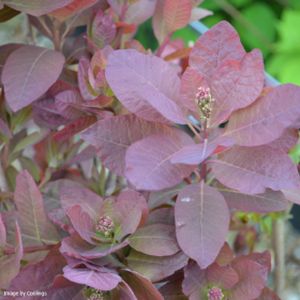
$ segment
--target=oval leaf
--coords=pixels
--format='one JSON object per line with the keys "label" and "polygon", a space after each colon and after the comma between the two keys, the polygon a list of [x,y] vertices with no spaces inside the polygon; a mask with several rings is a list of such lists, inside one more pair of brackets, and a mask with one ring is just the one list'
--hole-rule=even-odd
{"label": "oval leaf", "polygon": [[7,59],[2,72],[2,80],[4,87],[5,94],[7,102],[13,111],[16,111],[30,104],[45,93],[58,78],[62,70],[65,59],[61,53],[49,49],[33,46],[23,46],[12,53]]}
{"label": "oval leaf", "polygon": [[73,282],[89,286],[94,288],[98,290],[108,291],[114,289],[122,280],[120,276],[112,272],[108,272],[108,269],[103,269],[99,267],[99,270],[93,270],[86,268],[77,268],[77,269],[67,266],[63,269],[64,273],[64,277]]}
{"label": "oval leaf", "polygon": [[31,175],[26,171],[21,171],[16,178],[16,187],[14,195],[15,203],[18,211],[17,215],[20,226],[22,229],[22,234],[24,238],[24,244],[32,246],[36,245],[53,244],[58,242],[59,238],[55,228],[48,219],[44,209],[43,198]]}
{"label": "oval leaf", "polygon": [[223,245],[228,231],[230,218],[228,207],[222,194],[215,189],[208,186],[203,183],[199,184],[193,184],[186,187],[179,193],[175,208],[176,234],[179,245],[184,252],[190,257],[196,261],[201,268],[205,268],[213,262],[217,256]]}
{"label": "oval leaf", "polygon": [[109,84],[115,94],[124,106],[130,111],[147,120],[163,122],[167,119],[176,123],[182,124],[186,123],[184,115],[180,108],[175,102],[179,94],[180,82],[176,69],[171,65],[163,60],[155,56],[142,54],[134,50],[117,50],[109,56],[108,64],[106,70],[106,77]]}
{"label": "oval leaf", "polygon": [[148,255],[132,250],[127,258],[129,266],[131,269],[146,277],[151,281],[156,282],[161,280],[173,274],[178,270],[182,269],[186,265],[188,261],[188,257],[181,251],[174,255],[162,257]]}

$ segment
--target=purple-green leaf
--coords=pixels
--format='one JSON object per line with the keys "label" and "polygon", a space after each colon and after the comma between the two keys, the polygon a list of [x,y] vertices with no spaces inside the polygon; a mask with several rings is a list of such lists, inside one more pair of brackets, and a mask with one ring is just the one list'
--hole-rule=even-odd
{"label": "purple-green leaf", "polygon": [[291,189],[296,189],[300,187],[300,179],[298,173],[297,167],[292,161],[286,153],[279,149],[274,148],[267,145],[255,147],[244,147],[236,146],[219,154],[218,159],[212,159],[210,162],[214,176],[224,185],[231,188],[247,194],[256,194],[263,193],[267,187],[274,190]]}
{"label": "purple-green leaf", "polygon": [[136,251],[135,250],[131,250],[130,254],[127,259],[130,268],[135,271],[151,280],[155,282],[163,279],[173,274],[178,270],[182,269],[186,265],[188,261],[188,257],[181,251],[174,255],[162,257],[154,256],[147,255]]}
{"label": "purple-green leaf", "polygon": [[165,256],[172,255],[176,253],[180,250],[177,243],[175,234],[175,230],[174,226],[170,225],[162,224],[152,224],[143,227],[137,230],[129,239],[129,243],[131,247],[138,251],[148,255],[159,256]]}

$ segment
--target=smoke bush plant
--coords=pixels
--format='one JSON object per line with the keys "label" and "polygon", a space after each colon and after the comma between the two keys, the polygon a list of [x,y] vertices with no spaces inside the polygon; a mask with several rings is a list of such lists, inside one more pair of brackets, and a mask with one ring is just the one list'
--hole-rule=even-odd
{"label": "smoke bush plant", "polygon": [[[300,184],[298,170],[289,157],[287,151],[297,143],[300,117],[300,88],[291,84],[272,87],[265,82],[263,60],[259,50],[245,51],[234,28],[226,22],[219,23],[198,39],[193,48],[185,48],[181,41],[169,39],[174,31],[187,25],[190,20],[201,18],[210,13],[197,7],[201,1],[184,0],[86,1],[76,0],[40,1],[1,0],[2,10],[13,15],[20,11],[26,13],[33,32],[53,40],[54,50],[33,45],[10,44],[0,47],[1,97],[1,141],[0,288],[4,291],[43,291],[47,293],[46,299],[149,299],[260,300],[279,299],[266,285],[271,268],[270,252],[254,253],[248,242],[255,242],[256,228],[245,227],[237,211],[261,213],[278,212],[288,209],[289,200],[296,202]],[[133,38],[137,27],[152,16],[153,29],[160,45],[153,54]],[[229,230],[239,231],[233,248],[226,242]],[[81,36],[73,34],[80,25],[87,30]]]}

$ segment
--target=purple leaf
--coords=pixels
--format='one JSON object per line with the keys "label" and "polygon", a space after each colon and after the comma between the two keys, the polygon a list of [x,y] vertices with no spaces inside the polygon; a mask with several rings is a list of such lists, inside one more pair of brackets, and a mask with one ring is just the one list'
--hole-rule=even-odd
{"label": "purple leaf", "polygon": [[56,107],[58,113],[68,120],[72,120],[76,119],[82,115],[82,113],[80,105],[83,101],[78,91],[76,90],[66,90],[59,93],[55,96],[55,109]]}
{"label": "purple leaf", "polygon": [[287,199],[292,202],[296,204],[300,205],[300,189],[295,189],[297,190],[282,190],[283,193],[286,198]]}
{"label": "purple leaf", "polygon": [[165,300],[187,300],[189,299],[185,296],[183,294],[181,286],[182,279],[180,278],[169,281],[160,288],[159,289],[159,290],[162,294],[163,295]]}
{"label": "purple leaf", "polygon": [[295,189],[300,186],[300,182],[297,168],[285,152],[273,148],[267,145],[263,146],[253,147],[243,147],[235,146],[229,150],[222,152],[217,159],[210,160],[212,171],[215,176],[223,185],[247,194],[256,194],[263,193],[267,187],[274,190],[289,189]]}
{"label": "purple leaf", "polygon": [[298,133],[298,129],[286,129],[282,135],[280,137],[269,144],[267,145],[275,149],[280,150],[286,153],[288,153],[291,148],[296,145],[299,137]]}
{"label": "purple leaf", "polygon": [[243,211],[248,212],[252,212],[265,213],[277,211],[283,211],[287,209],[289,204],[285,197],[283,193],[278,191],[273,191],[268,189],[262,194],[250,195],[244,194],[238,191],[229,189],[225,187],[217,188],[223,195],[228,205],[231,209]]}
{"label": "purple leaf", "polygon": [[12,8],[29,14],[35,16],[40,16],[48,13],[59,8],[61,8],[71,3],[74,0],[32,0],[28,1],[20,0],[2,0],[3,4],[4,4]]}
{"label": "purple leaf", "polygon": [[161,124],[149,122],[138,118],[131,114],[127,115],[122,115],[98,121],[96,124],[92,126],[80,135],[84,140],[99,149],[98,155],[105,166],[119,175],[123,176],[125,167],[125,155],[128,147],[135,142],[151,134],[160,133],[169,131],[167,126]]}
{"label": "purple leaf", "polygon": [[213,139],[204,139],[203,143],[192,145],[186,146],[172,156],[171,161],[173,163],[179,163],[191,165],[195,165],[199,164],[205,160],[207,158],[214,152],[218,145],[230,146],[232,143],[230,139],[222,136],[218,136]]}
{"label": "purple leaf", "polygon": [[155,11],[152,20],[152,25],[155,37],[156,37],[159,42],[159,44],[162,44],[164,41],[169,32],[168,31],[166,24],[164,20],[164,6],[165,0],[157,0]]}
{"label": "purple leaf", "polygon": [[[21,235],[20,228],[17,222],[15,224],[15,241],[14,254],[8,255],[2,255],[0,259],[0,268],[2,272],[0,272],[0,288],[3,289],[7,289],[9,286],[11,281],[19,272],[21,265],[21,260],[23,256],[23,248],[22,239]],[[3,271],[4,269],[5,271],[4,273]]]}
{"label": "purple leaf", "polygon": [[0,249],[6,245],[6,229],[2,219],[2,215],[0,213]]}
{"label": "purple leaf", "polygon": [[90,62],[89,61],[86,57],[81,57],[83,58],[80,58],[78,66],[78,84],[82,97],[86,100],[91,100],[95,99],[98,95],[94,93],[93,89],[89,82],[88,78],[89,74],[88,76],[90,66]]}
{"label": "purple leaf", "polygon": [[62,70],[65,60],[62,54],[58,52],[45,48],[42,48],[34,46],[23,46],[12,53],[8,58],[3,68],[2,76],[2,80],[4,87],[6,100],[13,111],[17,111],[30,104],[45,93],[58,78]]}
{"label": "purple leaf", "polygon": [[12,138],[12,134],[10,130],[10,129],[6,123],[7,122],[4,122],[0,117],[0,133],[4,135],[9,138]]}
{"label": "purple leaf", "polygon": [[135,272],[127,270],[124,270],[121,275],[132,290],[137,298],[137,299],[150,300],[163,300],[162,296],[152,283],[146,278]]}
{"label": "purple leaf", "polygon": [[3,67],[5,63],[5,62],[10,54],[14,51],[23,46],[22,44],[18,44],[10,43],[12,44],[7,44],[0,46],[0,83],[2,83],[1,79],[1,75]]}
{"label": "purple leaf", "polygon": [[99,10],[94,19],[89,30],[89,35],[92,41],[98,49],[99,48],[103,48],[111,43],[115,37],[116,33],[116,27],[113,19],[111,15],[109,14],[105,14],[100,10]]}
{"label": "purple leaf", "polygon": [[161,207],[163,208],[156,209],[150,213],[150,214],[147,220],[147,225],[161,224],[170,225],[174,225],[174,208],[168,207]]}
{"label": "purple leaf", "polygon": [[76,232],[86,241],[92,244],[94,244],[92,237],[94,235],[95,229],[95,225],[90,215],[84,211],[80,205],[76,205],[67,210],[67,214]]}
{"label": "purple leaf", "polygon": [[[190,257],[196,261],[201,268],[205,268],[213,262],[217,256],[223,245],[228,231],[230,218],[228,207],[221,193],[220,193],[215,189],[206,185],[202,182],[201,184],[193,184],[188,186],[181,191],[178,196],[175,207],[175,219],[177,240],[182,250]],[[214,221],[218,219],[218,223]]]}
{"label": "purple leaf", "polygon": [[260,295],[265,285],[265,280],[259,274],[261,273],[262,267],[261,265],[245,257],[241,257],[241,258],[237,260],[233,263],[233,267],[239,275],[239,281],[234,287],[232,291],[230,299],[234,300],[247,299],[254,299]]}
{"label": "purple leaf", "polygon": [[163,279],[171,275],[182,268],[186,265],[188,261],[188,257],[182,252],[178,252],[177,254],[170,256],[161,257],[155,256],[151,256],[132,250],[131,250],[130,254],[127,259],[128,261],[129,267],[133,270],[155,282]]}
{"label": "purple leaf", "polygon": [[45,212],[42,196],[31,175],[26,171],[21,171],[16,178],[16,187],[14,195],[15,203],[18,211],[17,215],[20,226],[22,229],[22,233],[24,240],[24,244],[32,246],[36,245],[53,244],[58,242],[59,238],[55,228],[49,221]]}
{"label": "purple leaf", "polygon": [[154,13],[155,8],[157,0],[137,0],[139,1],[134,1],[128,8],[125,15],[125,21],[130,24],[136,24],[138,25],[143,23],[153,15]]}
{"label": "purple leaf", "polygon": [[157,192],[152,192],[149,194],[148,203],[149,209],[153,209],[167,204],[173,204],[173,200],[172,200],[178,193],[186,184],[183,182],[171,188],[162,190]]}
{"label": "purple leaf", "polygon": [[115,238],[120,240],[126,236],[135,232],[140,223],[143,223],[148,214],[148,210],[147,203],[144,197],[139,193],[133,190],[123,190],[118,196],[114,204],[113,209],[112,216],[121,227],[121,231],[118,236],[117,234]]}
{"label": "purple leaf", "polygon": [[[245,146],[257,146],[270,143],[280,137],[283,133],[285,129],[290,127],[299,128],[297,123],[300,119],[300,108],[299,103],[300,91],[300,87],[290,84],[286,84],[275,88],[269,92],[266,96],[260,98],[248,107],[237,111],[233,113],[226,128],[225,134],[233,138],[238,145]],[[285,98],[285,102],[281,100]]]}
{"label": "purple leaf", "polygon": [[184,113],[176,103],[179,94],[180,82],[176,69],[171,65],[163,60],[155,56],[142,54],[134,50],[117,50],[109,56],[108,64],[106,70],[106,78],[113,91],[122,104],[130,111],[147,120],[159,122],[166,122],[166,119],[176,123],[182,124],[186,123]]}
{"label": "purple leaf", "polygon": [[129,244],[126,240],[122,243],[118,244],[103,243],[97,246],[89,244],[76,235],[72,235],[74,236],[68,237],[63,239],[62,244],[60,249],[61,253],[65,254],[71,257],[79,259],[92,259],[104,257],[121,249],[127,246]]}
{"label": "purple leaf", "polygon": [[136,250],[143,253],[148,255],[159,256],[166,256],[176,254],[180,250],[177,243],[175,234],[175,230],[174,226],[170,225],[162,224],[151,224],[153,225],[148,225],[137,230],[129,239],[129,245]]}
{"label": "purple leaf", "polygon": [[56,10],[51,13],[51,16],[53,16],[58,19],[62,22],[70,18],[76,14],[81,12],[95,4],[98,1],[96,0],[72,0],[72,2],[68,5]]}
{"label": "purple leaf", "polygon": [[68,180],[64,180],[60,188],[60,195],[62,208],[66,211],[71,207],[78,204],[82,206],[91,216],[96,217],[98,213],[99,213],[103,203],[103,199],[98,195],[89,189],[74,181]]}
{"label": "purple leaf", "polygon": [[69,120],[66,119],[57,112],[55,105],[54,99],[50,98],[43,98],[39,100],[34,102],[32,106],[33,106],[33,118],[36,124],[40,126],[40,127],[44,127],[52,129],[55,129],[61,125],[63,125],[67,124]]}
{"label": "purple leaf", "polygon": [[265,287],[262,292],[261,295],[255,300],[281,300],[273,291],[266,287]]}
{"label": "purple leaf", "polygon": [[165,22],[167,30],[170,33],[175,31],[186,26],[189,22],[190,18],[191,18],[192,4],[190,0],[164,0],[163,17],[163,22]]}
{"label": "purple leaf", "polygon": [[118,287],[119,291],[119,295],[120,299],[125,300],[138,300],[129,286],[125,281],[122,281],[119,285]]}
{"label": "purple leaf", "polygon": [[55,278],[51,287],[47,289],[47,297],[52,300],[70,299],[75,300],[85,300],[85,298],[82,294],[83,289],[82,285],[76,284],[66,279],[63,275],[59,274]]}
{"label": "purple leaf", "polygon": [[256,49],[249,53],[245,54],[244,58],[240,61],[226,63],[219,67],[216,72],[209,81],[209,84],[211,88],[212,96],[214,97],[215,101],[213,108],[210,124],[212,127],[216,126],[225,121],[233,111],[248,106],[260,96],[264,85],[264,71],[263,60],[261,52]]}
{"label": "purple leaf", "polygon": [[87,268],[73,269],[67,266],[63,269],[64,273],[64,277],[73,282],[81,284],[86,285],[93,288],[104,291],[109,291],[115,288],[122,280],[120,276],[113,272],[108,272],[107,269],[102,270],[100,267],[98,271],[94,270],[91,270]]}
{"label": "purple leaf", "polygon": [[193,112],[197,113],[198,115],[198,109],[196,103],[196,94],[200,86],[203,86],[204,82],[204,78],[197,70],[190,67],[187,67],[182,76],[181,81],[181,86],[180,90],[182,99],[182,105],[183,105]]}
{"label": "purple leaf", "polygon": [[226,289],[230,289],[239,281],[239,277],[236,271],[230,266],[229,265],[225,266],[221,266],[217,263],[214,263],[206,269],[206,277],[208,282],[212,284],[215,284],[222,287]]}
{"label": "purple leaf", "polygon": [[185,295],[189,296],[189,300],[194,300],[201,299],[202,295],[201,291],[205,284],[206,283],[205,270],[201,270],[201,268],[196,263],[191,261],[184,269],[184,279],[182,283],[182,289]]}
{"label": "purple leaf", "polygon": [[222,21],[213,27],[199,38],[192,50],[189,61],[190,66],[198,71],[201,75],[211,76],[216,70],[221,65],[230,61],[239,61],[245,56],[245,51],[240,41],[239,35],[231,25],[227,21]]}
{"label": "purple leaf", "polygon": [[[62,273],[62,269],[66,264],[64,257],[60,254],[57,248],[53,248],[47,255],[44,260],[35,264],[31,264],[22,269],[16,278],[12,282],[9,290],[13,290],[17,291],[22,290],[35,290],[47,289],[51,284],[56,276],[58,274]],[[29,277],[32,280],[28,280]]]}
{"label": "purple leaf", "polygon": [[142,140],[135,143],[128,148],[126,155],[126,176],[134,185],[137,189],[144,190],[159,190],[171,187],[179,183],[182,179],[190,174],[194,167],[185,166],[177,164],[172,164],[170,160],[175,153],[179,151],[182,147],[193,143],[193,141],[188,135],[181,131],[173,129],[169,135],[159,134],[150,136]]}

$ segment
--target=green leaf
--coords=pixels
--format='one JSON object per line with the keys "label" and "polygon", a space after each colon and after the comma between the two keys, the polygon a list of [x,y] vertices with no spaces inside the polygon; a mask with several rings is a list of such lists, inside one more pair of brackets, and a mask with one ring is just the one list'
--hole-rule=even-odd
{"label": "green leaf", "polygon": [[292,10],[285,10],[282,15],[282,19],[279,24],[278,28],[279,36],[279,41],[277,44],[277,50],[281,52],[293,52],[296,50],[300,51],[300,44],[295,41],[300,41],[300,32],[298,29],[300,26],[300,11]]}
{"label": "green leaf", "polygon": [[230,0],[229,2],[234,6],[239,8],[247,5],[251,3],[251,0]]}
{"label": "green leaf", "polygon": [[45,132],[33,132],[27,136],[18,143],[13,150],[13,154],[22,150],[28,146],[33,145],[40,141],[45,136]]}
{"label": "green leaf", "polygon": [[196,31],[189,27],[185,27],[185,28],[178,30],[172,35],[172,39],[182,39],[184,42],[187,47],[190,41],[195,42],[199,38],[199,34]]}
{"label": "green leaf", "polygon": [[289,153],[289,155],[295,164],[299,164],[300,162],[300,144],[298,144],[292,148]]}
{"label": "green leaf", "polygon": [[[276,29],[274,25],[277,21],[276,16],[271,7],[266,4],[260,3],[256,3],[240,11],[245,20],[246,21],[242,23],[236,19],[232,21],[241,36],[241,40],[245,43],[245,45],[248,49],[259,48],[261,49],[264,55],[269,54],[272,48],[272,44],[275,40],[276,34]],[[249,25],[246,28],[245,24],[247,21]]]}
{"label": "green leaf", "polygon": [[285,53],[274,55],[270,60],[267,66],[267,71],[271,73],[273,75],[282,83],[289,83],[300,84],[300,74],[299,70],[300,60],[300,54],[296,52],[294,53],[289,53],[285,52]]}
{"label": "green leaf", "polygon": [[40,170],[38,166],[34,161],[29,158],[25,157],[20,157],[19,160],[23,168],[24,169],[28,170],[30,174],[31,174],[35,181],[39,181],[40,179]]}

